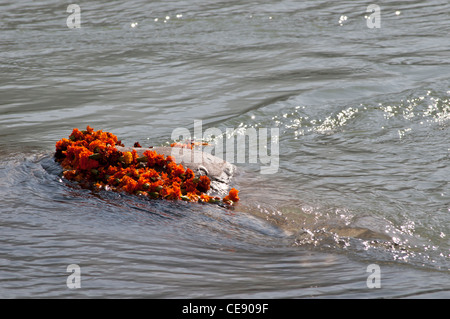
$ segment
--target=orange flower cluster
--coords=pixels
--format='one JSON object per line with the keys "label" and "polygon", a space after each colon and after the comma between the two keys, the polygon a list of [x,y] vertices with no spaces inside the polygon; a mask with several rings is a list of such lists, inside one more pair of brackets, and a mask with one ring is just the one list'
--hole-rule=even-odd
{"label": "orange flower cluster", "polygon": [[[144,196],[153,199],[183,200],[195,202],[204,202],[217,203],[222,200],[218,197],[213,197],[206,194],[210,187],[210,179],[206,176],[196,177],[191,169],[185,169],[181,164],[177,164],[171,156],[166,157],[151,150],[145,151],[142,157],[138,157],[136,150],[129,152],[122,152],[117,150],[116,146],[124,146],[116,136],[108,132],[96,131],[88,126],[84,132],[74,128],[68,139],[63,138],[56,143],[55,159],[60,163],[64,170],[63,174],[66,179],[79,182],[84,186],[117,191],[124,191],[128,193]],[[224,203],[231,205],[239,200],[238,191],[233,188],[223,199]]]}
{"label": "orange flower cluster", "polygon": [[186,148],[190,149],[194,149],[195,146],[205,146],[209,145],[209,143],[203,142],[197,142],[179,143],[175,142],[170,145],[172,147]]}
{"label": "orange flower cluster", "polygon": [[232,188],[229,193],[229,195],[225,196],[223,199],[224,202],[232,204],[233,203],[239,201],[238,192],[239,191],[233,188]]}

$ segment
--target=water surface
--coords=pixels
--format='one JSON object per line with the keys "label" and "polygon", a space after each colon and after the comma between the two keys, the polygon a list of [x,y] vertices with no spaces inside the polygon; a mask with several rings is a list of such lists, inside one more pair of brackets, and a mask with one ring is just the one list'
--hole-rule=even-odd
{"label": "water surface", "polygon": [[[67,5],[55,1],[3,2],[0,7],[0,296],[6,298],[27,297],[274,298],[364,298],[395,297],[446,298],[450,297],[449,186],[450,55],[448,1],[405,1],[381,3],[381,28],[367,28],[367,2],[285,1],[276,2],[140,1],[81,3],[81,29],[67,28]],[[173,130],[181,126],[193,130],[194,120],[202,120],[203,128],[234,129],[239,136],[247,128],[279,128],[279,172],[273,176],[260,174],[261,163],[237,163],[240,173],[233,183],[240,191],[241,201],[233,212],[217,206],[166,202],[151,202],[125,195],[83,189],[62,179],[52,156],[56,141],[69,135],[72,129],[89,126],[116,134],[128,146],[138,141],[144,146],[169,143]],[[79,264],[82,272],[81,289],[67,289],[68,264]],[[381,267],[381,288],[368,289],[366,268],[373,263]]]}

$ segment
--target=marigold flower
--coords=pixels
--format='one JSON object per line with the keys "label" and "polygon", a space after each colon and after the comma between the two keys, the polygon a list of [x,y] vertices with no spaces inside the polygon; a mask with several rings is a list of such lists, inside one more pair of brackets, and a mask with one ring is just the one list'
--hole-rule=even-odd
{"label": "marigold flower", "polygon": [[127,165],[131,164],[131,163],[133,159],[132,153],[130,152],[125,152],[123,156],[124,158],[124,163]]}
{"label": "marigold flower", "polygon": [[173,143],[169,146],[173,147],[186,148],[193,149],[193,144],[189,143],[185,144],[181,143]]}
{"label": "marigold flower", "polygon": [[70,140],[73,141],[80,140],[84,138],[84,134],[76,128],[74,128],[71,135],[69,137]]}
{"label": "marigold flower", "polygon": [[129,193],[132,194],[136,191],[139,183],[132,178],[126,175],[122,178],[121,182],[123,190],[124,190]]}
{"label": "marigold flower", "polygon": [[205,193],[210,189],[210,179],[206,176],[200,176],[197,188],[198,189],[202,192],[206,192]]}
{"label": "marigold flower", "polygon": [[224,202],[232,201],[233,203],[239,201],[238,193],[239,191],[237,189],[233,188],[229,191],[229,195],[225,196],[223,199]]}

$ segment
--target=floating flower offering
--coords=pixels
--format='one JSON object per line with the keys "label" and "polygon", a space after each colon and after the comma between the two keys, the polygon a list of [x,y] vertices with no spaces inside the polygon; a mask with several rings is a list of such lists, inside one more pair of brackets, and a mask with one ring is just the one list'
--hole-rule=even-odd
{"label": "floating flower offering", "polygon": [[[124,146],[114,134],[100,130],[96,131],[88,125],[85,131],[81,131],[75,127],[68,139],[64,138],[56,143],[55,159],[63,168],[63,175],[66,179],[79,182],[82,186],[128,193],[146,197],[150,199],[183,200],[192,202],[223,203],[231,205],[239,201],[238,190],[232,188],[227,196],[223,198],[211,196],[207,194],[210,188],[210,179],[206,176],[196,176],[192,170],[176,163],[172,156],[165,156],[150,149],[145,151],[140,158],[135,150],[124,152],[118,150],[116,146]],[[184,146],[173,144],[172,147],[185,147],[192,148],[194,143]],[[139,143],[135,143],[134,147],[140,147]]]}

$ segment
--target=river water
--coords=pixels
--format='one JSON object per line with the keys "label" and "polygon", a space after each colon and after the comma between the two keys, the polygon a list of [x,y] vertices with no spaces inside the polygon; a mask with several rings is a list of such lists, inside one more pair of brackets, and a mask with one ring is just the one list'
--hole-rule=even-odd
{"label": "river water", "polygon": [[[379,2],[379,11],[366,12],[369,3],[361,1],[197,1],[112,1],[80,2],[79,28],[70,28],[78,21],[61,1],[0,2],[0,297],[78,298],[82,297],[167,298],[450,298],[450,168],[450,63],[450,6],[447,0]],[[239,189],[241,200],[235,209],[181,202],[148,201],[121,194],[85,190],[62,179],[52,156],[56,141],[69,135],[74,127],[83,129],[88,125],[117,135],[127,147],[138,141],[144,146],[169,143],[176,128],[194,129],[194,121],[201,121],[203,132],[210,128],[243,136],[249,129],[278,130],[278,136],[269,136],[267,149],[280,149],[275,174],[261,174],[262,158],[255,163],[235,163],[239,171],[232,185]],[[79,266],[81,287],[73,290],[67,283],[71,263]]]}

